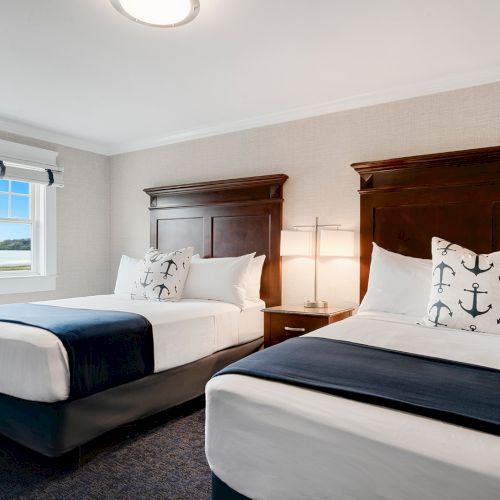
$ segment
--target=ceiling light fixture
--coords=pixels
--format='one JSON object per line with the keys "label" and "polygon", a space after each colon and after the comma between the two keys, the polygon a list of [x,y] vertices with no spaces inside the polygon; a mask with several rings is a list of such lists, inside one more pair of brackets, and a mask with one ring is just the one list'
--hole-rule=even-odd
{"label": "ceiling light fixture", "polygon": [[187,23],[193,20],[198,14],[200,7],[199,0],[110,0],[112,5],[122,14],[133,21],[150,26],[159,27],[176,27]]}

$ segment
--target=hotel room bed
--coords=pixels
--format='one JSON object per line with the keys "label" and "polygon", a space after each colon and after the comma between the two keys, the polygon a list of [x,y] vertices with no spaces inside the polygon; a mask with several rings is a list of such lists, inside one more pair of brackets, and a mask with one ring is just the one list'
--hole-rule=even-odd
{"label": "hotel room bed", "polygon": [[[67,349],[55,335],[43,328],[45,323],[34,323],[42,328],[15,324],[19,317],[11,314],[30,314],[25,306],[4,309],[6,323],[0,323],[0,433],[46,456],[55,457],[75,449],[113,428],[157,413],[202,395],[207,382],[214,373],[231,363],[258,350],[263,344],[261,308],[265,305],[279,305],[281,300],[281,265],[279,253],[282,218],[282,187],[288,176],[275,175],[153,188],[145,191],[150,197],[151,245],[166,253],[190,246],[202,257],[233,257],[253,253],[266,256],[263,265],[259,300],[247,302],[243,308],[212,300],[182,300],[176,303],[133,300],[115,295],[87,297],[44,302],[51,312],[39,305],[29,306],[47,318],[55,314],[71,328],[71,313],[112,328],[123,352],[123,337],[109,318],[137,318],[149,331],[138,343],[133,336],[135,361],[140,348],[147,353],[147,368],[137,378],[124,378],[137,367],[126,366],[116,379],[127,382],[109,383],[115,372],[100,371],[99,358],[94,365],[92,348],[84,344],[84,351],[92,361],[82,366],[76,377],[69,373]],[[75,382],[87,384],[86,375],[91,372],[94,390],[77,392]],[[107,347],[106,359],[113,359],[112,350]],[[126,357],[132,349],[125,348]]]}
{"label": "hotel room bed", "polygon": [[[482,385],[488,386],[480,376],[465,386],[448,377],[429,379],[429,372],[411,371],[420,362],[448,368],[463,361],[477,366],[454,368],[478,375],[487,370],[496,381],[488,387],[491,395],[498,380],[500,365],[500,335],[422,326],[407,313],[403,314],[362,314],[275,347],[276,356],[267,350],[241,362],[212,379],[207,386],[206,452],[213,474],[213,499],[284,499],[381,498],[389,500],[456,499],[483,499],[500,498],[500,434],[497,423],[498,413],[482,427],[465,422],[478,409],[468,405],[473,399],[493,413],[498,407],[497,397],[483,398]],[[500,251],[500,147],[363,163],[352,165],[360,175],[360,298],[366,295],[374,242],[388,251],[423,260],[431,258],[431,239],[435,236],[481,253]],[[285,353],[298,352],[301,345],[352,343],[352,355],[357,351],[362,359],[351,372],[338,353],[335,359],[344,371],[332,369],[336,362],[323,355],[320,369],[296,356],[304,378],[293,378],[297,371],[286,359]],[[406,307],[417,295],[417,281],[389,302],[384,294],[377,301],[381,311],[405,312]],[[446,401],[466,408],[463,414],[446,413],[449,407],[418,407],[415,401],[442,400],[444,394]],[[391,390],[409,387],[409,379],[420,390],[407,393],[405,411],[388,397]],[[380,277],[397,288],[400,274],[386,268]],[[261,360],[280,359],[284,362],[266,373]],[[364,376],[367,390],[358,392],[355,384],[344,386],[344,380],[359,381]],[[361,366],[366,361],[362,351],[370,352],[375,363]],[[308,384],[319,373],[319,384]],[[418,360],[419,356],[430,356],[437,359]],[[383,357],[379,349],[392,349]],[[439,303],[434,322],[439,323]],[[409,359],[410,368],[406,368],[403,359]],[[342,381],[335,385],[334,373]],[[454,384],[458,393],[448,392]],[[398,365],[385,362],[391,357]],[[498,312],[499,305],[488,306]],[[422,315],[427,307],[428,291]]]}
{"label": "hotel room bed", "polygon": [[[500,494],[500,437],[454,425],[429,418],[286,384],[240,375],[228,374],[213,378],[207,386],[207,458],[214,474],[236,491],[249,497],[263,499],[398,498],[412,499],[497,498]],[[500,369],[500,337],[492,334],[480,334],[448,329],[436,333],[434,329],[417,325],[415,318],[386,314],[359,314],[354,317],[328,326],[307,335],[342,340],[482,365]]]}
{"label": "hotel room bed", "polygon": [[174,303],[139,301],[109,295],[60,300],[42,303],[51,306],[122,311],[139,313],[152,323],[153,331],[155,372],[151,375],[76,399],[70,398],[70,376],[67,353],[60,340],[49,331],[29,326],[0,322],[0,432],[28,447],[48,456],[59,456],[85,443],[106,431],[130,421],[149,416],[203,394],[205,383],[215,371],[257,350],[263,342],[262,301],[250,303],[244,311],[233,305],[214,301],[184,300]]}
{"label": "hotel room bed", "polygon": [[[139,301],[114,295],[104,295],[43,302],[42,304],[62,307],[131,312],[139,314],[149,320],[153,327],[154,355],[154,372],[157,373],[193,362],[227,348],[248,343],[263,336],[263,323],[261,310],[266,304],[262,301],[249,301],[243,310],[232,304],[206,300],[183,300],[176,302]],[[0,322],[0,393],[32,401],[52,403],[66,400],[70,392],[68,355],[60,340],[49,331],[29,326]]]}

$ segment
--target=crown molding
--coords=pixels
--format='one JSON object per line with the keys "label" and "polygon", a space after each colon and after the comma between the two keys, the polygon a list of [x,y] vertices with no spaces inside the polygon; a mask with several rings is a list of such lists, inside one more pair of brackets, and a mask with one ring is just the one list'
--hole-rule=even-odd
{"label": "crown molding", "polygon": [[404,100],[419,97],[488,84],[500,82],[500,67],[483,71],[458,75],[425,82],[396,87],[382,91],[364,94],[314,105],[299,107],[279,112],[262,115],[242,120],[220,124],[215,124],[192,130],[179,131],[168,135],[125,143],[109,145],[113,155],[127,153],[164,146],[172,144],[268,126],[344,111]]}
{"label": "crown molding", "polygon": [[82,150],[108,156],[114,154],[106,144],[82,139],[77,137],[41,127],[31,125],[5,118],[0,117],[0,131],[18,135],[63,146]]}
{"label": "crown molding", "polygon": [[359,95],[331,101],[315,105],[304,106],[230,122],[209,125],[194,129],[174,132],[170,134],[120,143],[100,143],[87,140],[50,130],[10,120],[0,118],[0,130],[83,150],[111,156],[160,147],[167,145],[268,126],[344,111],[393,102],[488,84],[500,82],[500,67],[452,76],[430,81],[395,87],[387,90]]}

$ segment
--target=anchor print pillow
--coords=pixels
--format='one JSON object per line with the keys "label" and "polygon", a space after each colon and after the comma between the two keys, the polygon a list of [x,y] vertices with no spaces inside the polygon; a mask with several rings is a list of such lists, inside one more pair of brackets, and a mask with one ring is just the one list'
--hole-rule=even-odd
{"label": "anchor print pillow", "polygon": [[171,253],[162,253],[158,250],[152,248],[146,253],[144,258],[139,266],[138,275],[133,285],[131,292],[131,298],[137,300],[168,301],[176,301],[182,298],[182,294],[194,249],[190,246]]}
{"label": "anchor print pillow", "polygon": [[431,326],[453,328],[476,332],[500,333],[500,252],[488,254],[477,254],[460,246],[439,238],[433,237],[432,242],[432,287],[427,312],[426,324]]}

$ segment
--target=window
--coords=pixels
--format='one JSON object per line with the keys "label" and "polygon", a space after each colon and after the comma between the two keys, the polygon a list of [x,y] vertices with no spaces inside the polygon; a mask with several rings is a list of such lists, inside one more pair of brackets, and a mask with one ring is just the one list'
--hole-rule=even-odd
{"label": "window", "polygon": [[10,294],[52,290],[56,287],[56,191],[63,186],[63,169],[57,166],[57,152],[6,141],[0,140],[0,294]]}
{"label": "window", "polygon": [[37,219],[36,207],[34,201],[37,186],[24,182],[2,179],[0,183],[0,273],[16,273],[37,272],[37,261],[33,257],[34,226],[33,221]]}
{"label": "window", "polygon": [[55,227],[55,190],[41,184],[2,178],[0,182],[0,294],[55,290],[56,254]]}

